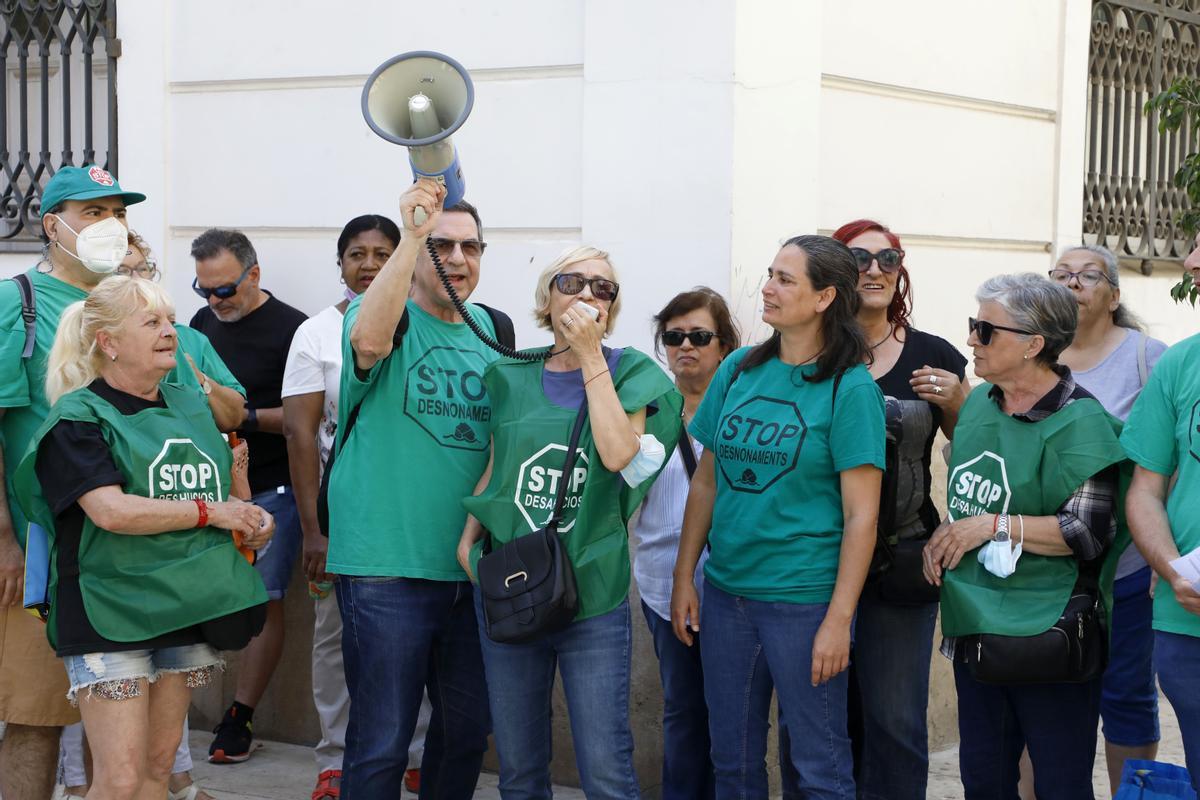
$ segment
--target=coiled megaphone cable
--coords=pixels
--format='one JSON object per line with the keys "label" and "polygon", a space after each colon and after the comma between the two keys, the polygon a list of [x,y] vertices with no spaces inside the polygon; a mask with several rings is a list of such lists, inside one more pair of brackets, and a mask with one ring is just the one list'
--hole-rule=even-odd
{"label": "coiled megaphone cable", "polygon": [[427,238],[426,247],[439,278],[457,312],[474,335],[489,348],[503,356],[521,361],[532,362],[542,361],[565,352],[569,347],[556,351],[552,351],[552,346],[542,350],[533,351],[517,350],[497,341],[486,333],[474,319],[457,293],[445,271],[432,240]]}

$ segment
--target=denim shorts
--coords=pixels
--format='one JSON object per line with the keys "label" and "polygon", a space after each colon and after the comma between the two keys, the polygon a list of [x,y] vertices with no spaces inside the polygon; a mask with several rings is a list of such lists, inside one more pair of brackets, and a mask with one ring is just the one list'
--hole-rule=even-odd
{"label": "denim shorts", "polygon": [[141,695],[141,679],[154,683],[162,673],[187,673],[188,688],[198,688],[211,682],[212,673],[224,663],[217,651],[208,644],[201,643],[160,649],[94,653],[64,656],[63,660],[70,683],[67,699],[76,705],[79,690],[86,689],[103,699],[115,700],[130,699]]}
{"label": "denim shorts", "polygon": [[1110,661],[1103,678],[1101,706],[1104,739],[1115,744],[1131,747],[1141,747],[1160,740],[1157,702],[1158,694],[1153,663],[1154,633],[1151,628],[1153,598],[1149,597],[1150,567],[1145,567],[1137,572],[1115,581],[1111,631]]}
{"label": "denim shorts", "polygon": [[295,563],[301,548],[302,536],[294,494],[291,486],[283,486],[264,491],[254,495],[250,501],[274,516],[276,527],[275,532],[267,547],[260,551],[255,565],[264,583],[269,600],[281,600],[285,595]]}

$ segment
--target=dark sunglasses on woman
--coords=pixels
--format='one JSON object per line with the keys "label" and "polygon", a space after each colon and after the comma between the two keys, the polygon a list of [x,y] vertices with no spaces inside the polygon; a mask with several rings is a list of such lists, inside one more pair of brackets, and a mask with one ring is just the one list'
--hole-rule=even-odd
{"label": "dark sunglasses on woman", "polygon": [[697,330],[686,332],[678,330],[667,330],[662,333],[661,338],[664,345],[674,347],[680,347],[686,338],[695,347],[699,348],[707,346],[713,339],[716,335],[714,332],[705,330]]}
{"label": "dark sunglasses on woman", "polygon": [[1036,335],[1031,331],[998,325],[982,320],[970,317],[968,335],[973,332],[977,335],[979,342],[982,346],[989,346],[995,331],[999,330],[1011,332],[1024,335]]}
{"label": "dark sunglasses on woman", "polygon": [[581,293],[585,285],[590,286],[592,294],[596,299],[604,301],[615,301],[619,291],[619,285],[613,281],[601,278],[588,278],[576,273],[560,273],[554,277],[554,284],[558,291],[565,295],[575,295]]}
{"label": "dark sunglasses on woman", "polygon": [[210,288],[200,287],[198,284],[198,278],[194,278],[192,284],[193,291],[198,295],[207,301],[211,296],[215,296],[220,299],[228,299],[236,294],[240,285],[254,265],[244,269],[236,282]]}
{"label": "dark sunglasses on woman", "polygon": [[864,248],[849,248],[855,258],[858,270],[861,274],[869,271],[872,260],[877,262],[882,272],[887,273],[896,272],[900,267],[904,253],[901,249],[887,248],[872,253]]}

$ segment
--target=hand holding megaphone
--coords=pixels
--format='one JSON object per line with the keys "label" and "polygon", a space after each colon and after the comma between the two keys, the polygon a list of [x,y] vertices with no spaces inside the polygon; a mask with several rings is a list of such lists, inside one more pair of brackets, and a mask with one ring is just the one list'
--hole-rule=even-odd
{"label": "hand holding megaphone", "polygon": [[431,234],[441,214],[447,191],[445,184],[432,178],[421,177],[402,194],[400,200],[400,215],[405,235],[412,235],[419,238]]}
{"label": "hand holding megaphone", "polygon": [[[417,51],[398,55],[380,65],[369,77],[363,89],[361,103],[363,115],[370,128],[383,139],[407,147],[414,179],[430,178],[444,185],[442,204],[452,206],[462,200],[465,193],[465,180],[451,136],[465,122],[471,111],[474,99],[473,85],[465,67],[447,56],[429,51]],[[414,211],[414,228],[424,227],[430,209],[420,204]]]}

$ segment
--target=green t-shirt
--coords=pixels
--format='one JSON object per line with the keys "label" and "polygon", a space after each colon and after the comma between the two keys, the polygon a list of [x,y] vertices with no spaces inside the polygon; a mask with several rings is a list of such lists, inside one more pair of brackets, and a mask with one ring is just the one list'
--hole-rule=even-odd
{"label": "green t-shirt", "polygon": [[[1178,480],[1168,499],[1166,509],[1172,534],[1180,554],[1186,554],[1200,546],[1200,445],[1200,334],[1176,344],[1164,353],[1134,405],[1123,430],[1120,440],[1130,458],[1141,467],[1169,477],[1179,470]],[[1200,617],[1183,610],[1168,587],[1161,587],[1154,595],[1153,626],[1157,630],[1200,637]]]}
{"label": "green t-shirt", "polygon": [[[449,581],[468,580],[456,559],[456,549],[466,518],[460,500],[472,493],[488,461],[491,408],[483,377],[487,365],[499,358],[462,323],[447,323],[428,314],[410,299],[405,306],[410,322],[400,347],[372,367],[364,379],[359,379],[349,338],[361,304],[357,299],[347,308],[343,330],[343,364],[340,393],[337,453],[329,484],[330,539],[327,565],[331,573],[366,576],[396,576]],[[496,335],[489,315],[475,306],[470,306],[474,320],[491,336]],[[362,409],[348,438],[344,438],[348,416],[361,403]]]}
{"label": "green t-shirt", "polygon": [[709,538],[711,552],[705,568],[706,578],[723,591],[763,602],[822,603],[830,600],[836,580],[844,522],[839,472],[867,464],[883,469],[885,462],[884,398],[865,367],[858,365],[845,372],[833,398],[834,378],[812,384],[801,376],[813,374],[816,366],[794,367],[774,358],[742,374],[730,385],[736,367],[750,350],[745,347],[726,358],[718,370],[688,430],[715,458],[717,489]]}
{"label": "green t-shirt", "polygon": [[184,355],[190,355],[200,370],[212,381],[222,386],[233,389],[244,397],[247,392],[216,352],[207,336],[194,328],[176,323],[174,327],[176,331],[178,343],[177,354],[177,365],[164,377],[163,381],[200,389],[199,382]]}
{"label": "green t-shirt", "polygon": [[25,329],[21,314],[20,292],[16,283],[10,280],[0,280],[0,407],[6,410],[0,424],[0,435],[4,453],[5,487],[18,543],[24,546],[27,523],[21,508],[13,499],[13,475],[32,438],[50,410],[45,391],[48,358],[61,315],[68,306],[87,297],[85,291],[35,269],[28,272],[34,287],[37,318],[34,352],[28,360],[20,358],[25,345]]}

